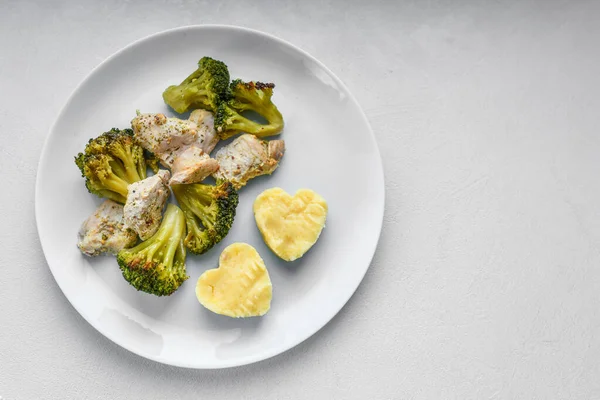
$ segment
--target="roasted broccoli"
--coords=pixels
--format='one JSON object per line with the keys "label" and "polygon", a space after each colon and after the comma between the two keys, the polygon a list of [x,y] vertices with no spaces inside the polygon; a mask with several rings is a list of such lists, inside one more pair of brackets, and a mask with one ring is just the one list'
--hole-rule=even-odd
{"label": "roasted broccoli", "polygon": [[187,278],[185,262],[186,252],[183,240],[186,230],[184,213],[175,205],[169,204],[166,210],[161,224],[157,232],[147,240],[130,249],[121,250],[116,257],[124,278],[134,287],[138,290],[158,296],[168,296],[177,290]]}
{"label": "roasted broccoli", "polygon": [[90,139],[83,153],[79,153],[75,158],[75,162],[86,181],[86,186],[89,192],[124,204],[127,196],[127,186],[132,183],[146,178],[147,163],[151,164],[153,156],[145,158],[143,148],[134,141],[132,129],[125,129],[121,130],[114,128],[94,139]]}
{"label": "roasted broccoli", "polygon": [[[220,104],[215,116],[215,127],[221,139],[226,139],[238,133],[243,132],[253,134],[259,137],[271,136],[277,134],[283,129],[284,125],[283,117],[271,99],[275,85],[271,83],[253,82],[244,82],[238,79],[233,81],[230,86],[229,100]],[[256,113],[263,117],[269,123],[263,124],[250,120],[241,114],[246,111],[251,111]]]}
{"label": "roasted broccoli", "polygon": [[216,185],[193,184],[185,185],[173,185],[172,188],[176,198],[184,213],[188,232],[184,242],[187,248],[194,253],[201,254],[206,252],[225,237],[229,231],[233,223],[238,202],[238,195],[231,182],[223,182]]}
{"label": "roasted broccoli", "polygon": [[203,57],[198,63],[198,69],[186,78],[181,84],[169,86],[163,93],[163,100],[178,113],[183,113],[190,108],[201,108],[215,111],[221,101],[225,100],[228,94],[228,87],[230,78],[228,68],[223,62],[207,57]]}

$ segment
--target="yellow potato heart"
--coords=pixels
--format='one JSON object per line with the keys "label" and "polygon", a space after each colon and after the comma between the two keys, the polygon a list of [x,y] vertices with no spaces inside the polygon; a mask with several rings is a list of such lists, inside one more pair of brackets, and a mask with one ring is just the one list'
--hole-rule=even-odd
{"label": "yellow potato heart", "polygon": [[326,201],[317,193],[308,189],[298,190],[295,195],[291,196],[280,188],[273,188],[264,191],[256,198],[253,208],[256,222],[265,242],[273,252],[286,261],[293,261],[303,256],[316,242],[325,224],[328,208]]}
{"label": "yellow potato heart", "polygon": [[203,273],[198,280],[196,288],[196,296],[201,304],[214,313],[237,318],[243,317],[262,316],[269,310],[272,296],[272,284],[263,260],[253,247],[245,243],[234,243],[226,248],[220,256],[219,268],[209,270]]}

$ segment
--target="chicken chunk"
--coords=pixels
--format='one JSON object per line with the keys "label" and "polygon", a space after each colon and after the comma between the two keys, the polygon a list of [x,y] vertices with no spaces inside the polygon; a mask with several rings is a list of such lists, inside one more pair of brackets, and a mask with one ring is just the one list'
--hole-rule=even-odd
{"label": "chicken chunk", "polygon": [[[168,118],[162,114],[141,114],[132,120],[132,125],[136,139],[140,142],[143,147],[157,155],[163,165],[171,169],[173,177],[177,178],[172,183],[182,182],[191,183],[199,182],[218,170],[218,163],[207,161],[208,157],[206,150],[212,150],[216,144],[214,137],[214,126],[210,132],[212,113],[208,116],[201,113],[195,113],[193,119],[202,125],[200,130],[194,121],[182,120],[175,118]],[[184,157],[179,162],[175,162],[179,157]]]}
{"label": "chicken chunk", "polygon": [[198,136],[196,141],[196,145],[201,148],[205,153],[210,154],[220,140],[214,126],[214,115],[209,111],[201,109],[197,109],[190,114],[189,121],[196,123]]}
{"label": "chicken chunk", "polygon": [[217,179],[227,180],[231,182],[237,190],[242,187],[251,179],[259,175],[271,174],[277,167],[285,151],[285,145],[283,140],[274,140],[268,141],[259,139],[253,135],[247,134],[243,134],[217,152],[215,158],[219,164],[219,170],[212,175]]}
{"label": "chicken chunk", "polygon": [[213,173],[218,170],[219,166],[218,162],[214,159],[210,158],[206,152],[194,145],[186,148],[178,154],[174,161],[172,169],[174,172],[169,184],[188,184],[202,181]]}
{"label": "chicken chunk", "polygon": [[168,118],[163,114],[141,114],[132,120],[132,127],[134,131],[134,135],[143,147],[157,156],[165,167],[172,167],[175,156],[181,149],[187,147],[196,142],[198,136],[196,124],[186,120],[182,120],[175,118]]}
{"label": "chicken chunk", "polygon": [[127,227],[124,221],[124,217],[123,206],[111,200],[105,200],[96,210],[82,225],[78,233],[78,246],[82,253],[88,256],[95,256],[105,253],[117,254],[121,249],[132,247],[137,242],[137,235],[133,230]]}
{"label": "chicken chunk", "polygon": [[124,209],[124,220],[127,225],[137,233],[142,240],[146,240],[156,233],[160,225],[162,218],[162,211],[170,193],[168,186],[170,174],[167,170],[160,170],[157,174],[129,185],[127,199]]}

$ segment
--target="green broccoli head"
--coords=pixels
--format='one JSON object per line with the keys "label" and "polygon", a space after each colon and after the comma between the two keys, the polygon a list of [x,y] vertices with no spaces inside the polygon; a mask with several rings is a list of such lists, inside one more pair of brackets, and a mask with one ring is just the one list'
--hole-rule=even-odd
{"label": "green broccoli head", "polygon": [[151,152],[147,150],[144,150],[144,155],[146,160],[146,164],[155,174],[158,173],[159,169],[159,160],[157,156]]}
{"label": "green broccoli head", "polygon": [[239,199],[236,191],[230,182],[222,182],[215,186],[202,184],[176,185],[172,186],[174,194],[184,213],[188,232],[184,242],[187,248],[194,253],[203,254],[224,238],[228,233],[233,223]]}
{"label": "green broccoli head", "polygon": [[101,197],[105,197],[121,203],[125,203],[128,185],[146,178],[147,163],[143,148],[134,141],[132,129],[121,130],[114,128],[94,139],[90,139],[83,153],[79,153],[75,158],[75,162],[86,181],[86,186],[89,191]]}
{"label": "green broccoli head", "polygon": [[[229,100],[220,104],[215,116],[215,127],[221,139],[226,139],[238,133],[243,132],[253,134],[259,137],[271,136],[280,133],[284,126],[283,117],[275,105],[272,101],[273,90],[275,85],[271,83],[253,82],[244,82],[238,79],[231,82],[229,96]],[[251,111],[256,113],[265,118],[268,124],[261,124],[251,120],[242,115],[243,111]]]}
{"label": "green broccoli head", "polygon": [[184,213],[175,205],[169,203],[159,229],[152,237],[132,248],[121,250],[116,257],[124,278],[134,287],[138,290],[158,296],[169,296],[178,289],[188,277],[185,264],[186,252],[183,240],[186,230]]}
{"label": "green broccoli head", "polygon": [[225,100],[228,94],[228,87],[230,78],[228,68],[223,62],[207,57],[203,57],[198,63],[198,69],[186,78],[181,84],[169,86],[163,93],[163,98],[165,102],[178,113],[182,113],[191,108],[201,108],[216,111],[218,105],[221,101]]}

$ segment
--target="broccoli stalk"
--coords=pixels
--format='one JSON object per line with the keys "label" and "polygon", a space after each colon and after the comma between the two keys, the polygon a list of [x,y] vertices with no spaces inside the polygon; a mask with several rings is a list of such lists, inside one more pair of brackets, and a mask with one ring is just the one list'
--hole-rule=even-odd
{"label": "broccoli stalk", "polygon": [[86,186],[89,192],[97,195],[123,204],[126,202],[128,181],[126,179],[125,169],[107,155],[97,155],[87,156],[81,154],[76,158],[76,162],[86,180]]}
{"label": "broccoli stalk", "polygon": [[187,248],[194,253],[203,254],[224,238],[228,233],[233,223],[239,198],[236,191],[230,182],[223,182],[215,186],[202,184],[172,185],[173,192],[184,213],[188,232],[184,242]]}
{"label": "broccoli stalk", "polygon": [[169,86],[163,93],[163,98],[165,102],[178,113],[183,113],[190,108],[204,108],[215,112],[219,103],[227,97],[229,81],[230,79],[228,68],[223,62],[207,57],[203,57],[198,63],[198,69],[191,74],[182,82],[178,85]]}
{"label": "broccoli stalk", "polygon": [[127,185],[145,179],[147,166],[153,156],[150,156],[148,162],[144,156],[144,149],[135,142],[132,129],[121,130],[114,128],[94,139],[90,139],[83,153],[79,153],[75,158],[75,162],[86,181],[86,186],[89,192],[124,204],[127,196]]}
{"label": "broccoli stalk", "polygon": [[[253,134],[259,137],[271,136],[277,134],[283,129],[284,125],[283,117],[275,105],[272,101],[273,89],[275,85],[271,83],[253,82],[246,83],[238,79],[233,81],[230,86],[230,101],[220,103],[215,116],[215,127],[221,139],[226,139],[238,133],[243,132]],[[241,114],[245,111],[252,111],[260,115],[267,120],[268,124],[261,124],[251,120]]]}
{"label": "broccoli stalk", "polygon": [[158,230],[152,237],[132,248],[121,250],[116,257],[124,278],[134,287],[138,290],[158,296],[169,296],[178,289],[188,277],[185,264],[186,252],[183,242],[186,226],[183,212],[175,205],[169,204],[166,210],[161,224]]}

